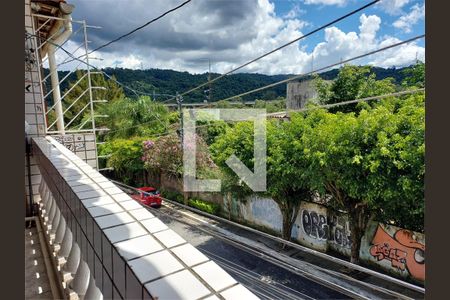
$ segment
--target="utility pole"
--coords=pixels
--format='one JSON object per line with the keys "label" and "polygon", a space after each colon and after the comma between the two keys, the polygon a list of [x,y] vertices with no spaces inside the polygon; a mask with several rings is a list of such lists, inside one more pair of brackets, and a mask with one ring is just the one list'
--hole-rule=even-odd
{"label": "utility pole", "polygon": [[[211,103],[212,91],[212,83],[209,83],[208,100],[209,103]],[[209,58],[208,62],[209,60],[209,64],[208,81],[212,80],[211,79],[211,61]]]}
{"label": "utility pole", "polygon": [[183,126],[184,126],[183,119],[183,113],[182,104],[183,100],[182,95],[181,97],[177,91],[176,95],[176,99],[178,106],[178,108],[180,116],[180,131],[181,147],[183,148],[184,141],[184,137]]}
{"label": "utility pole", "polygon": [[[209,83],[208,86],[209,87],[202,92],[205,94],[205,98],[204,98],[203,102],[207,103],[207,102],[211,103],[212,97],[212,83]],[[208,82],[211,81],[211,59],[208,58],[208,71],[207,80]]]}

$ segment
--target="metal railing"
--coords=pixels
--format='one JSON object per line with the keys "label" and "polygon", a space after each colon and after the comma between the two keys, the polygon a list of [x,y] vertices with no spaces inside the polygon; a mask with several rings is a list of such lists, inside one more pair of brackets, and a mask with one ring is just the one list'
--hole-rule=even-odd
{"label": "metal railing", "polygon": [[[27,39],[32,38],[36,40],[36,45],[33,50],[35,57],[34,61],[40,70],[45,70],[47,74],[43,74],[40,79],[40,84],[42,88],[43,113],[45,121],[45,133],[51,135],[78,134],[97,134],[95,118],[106,116],[95,114],[96,103],[106,103],[105,96],[98,100],[93,90],[107,90],[101,86],[93,86],[92,75],[101,73],[91,70],[90,59],[95,59],[88,56],[88,29],[101,27],[88,25],[86,21],[70,20],[73,29],[69,37],[60,44],[56,44],[53,39],[59,31],[47,35],[48,25],[55,21],[67,21],[67,19],[39,14],[31,14],[33,21],[33,34],[28,34]],[[49,45],[53,45],[56,61],[56,68],[50,68],[49,56],[45,50]],[[50,78],[63,71],[62,67],[67,73],[58,78],[56,87],[54,77],[52,85]],[[69,82],[79,70],[83,73],[72,82]],[[74,57],[80,56],[82,57],[71,64],[66,64]],[[54,97],[56,88],[59,96]],[[97,146],[95,142],[95,150],[97,153]],[[68,87],[62,90],[64,86]],[[98,167],[98,158],[96,158]],[[58,105],[60,110],[57,110]]]}

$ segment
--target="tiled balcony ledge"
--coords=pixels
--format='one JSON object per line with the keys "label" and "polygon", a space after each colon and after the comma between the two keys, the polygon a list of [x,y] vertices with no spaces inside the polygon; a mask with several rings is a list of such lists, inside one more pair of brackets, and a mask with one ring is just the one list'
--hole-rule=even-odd
{"label": "tiled balcony ledge", "polygon": [[226,272],[169,228],[139,203],[135,201],[102,175],[62,145],[50,137],[33,139],[33,154],[37,160],[42,179],[50,190],[65,221],[81,251],[81,259],[86,262],[96,285],[100,290],[104,298],[141,299],[192,299],[258,299],[251,292],[237,282]]}

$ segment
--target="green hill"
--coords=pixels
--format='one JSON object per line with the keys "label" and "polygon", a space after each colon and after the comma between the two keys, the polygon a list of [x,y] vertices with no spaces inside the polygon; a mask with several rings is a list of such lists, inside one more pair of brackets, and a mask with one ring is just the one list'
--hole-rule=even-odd
{"label": "green hill", "polygon": [[[191,74],[187,72],[181,72],[172,70],[158,69],[136,70],[120,68],[107,68],[102,70],[110,75],[114,75],[118,81],[136,90],[153,95],[156,94],[156,100],[162,101],[169,98],[166,96],[161,96],[157,94],[165,94],[174,95],[177,91],[181,93],[199,85],[207,81],[208,74]],[[276,75],[268,75],[253,73],[238,73],[229,75],[212,84],[211,100],[216,101],[273,83],[288,78],[293,75],[286,74]],[[286,83],[281,85],[243,97],[243,101],[249,101],[257,99],[267,100],[271,100],[281,97],[285,97],[286,91]],[[379,80],[388,77],[394,78],[395,83],[400,84],[405,76],[402,71],[406,68],[389,68],[387,69],[376,67],[371,68]],[[191,93],[184,97],[185,102],[203,102],[206,98],[208,86],[205,87]],[[320,76],[325,79],[330,80],[334,79],[338,73],[338,69],[334,69],[329,71],[321,73]],[[69,80],[74,81],[74,74],[71,74],[68,79],[61,84],[63,91],[67,89]],[[125,94],[129,97],[135,97],[134,93],[128,89],[124,89]],[[59,71],[59,77],[62,78],[69,72],[67,71]],[[212,78],[219,76],[221,74],[211,73]],[[48,74],[48,70],[44,69],[44,75]]]}

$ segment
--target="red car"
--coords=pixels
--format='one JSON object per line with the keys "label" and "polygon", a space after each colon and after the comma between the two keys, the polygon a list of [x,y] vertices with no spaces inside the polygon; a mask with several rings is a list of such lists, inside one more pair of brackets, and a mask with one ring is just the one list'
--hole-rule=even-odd
{"label": "red car", "polygon": [[159,192],[156,188],[150,187],[142,187],[137,189],[139,191],[131,195],[132,198],[139,201],[143,204],[149,206],[160,207],[161,205],[162,200]]}

